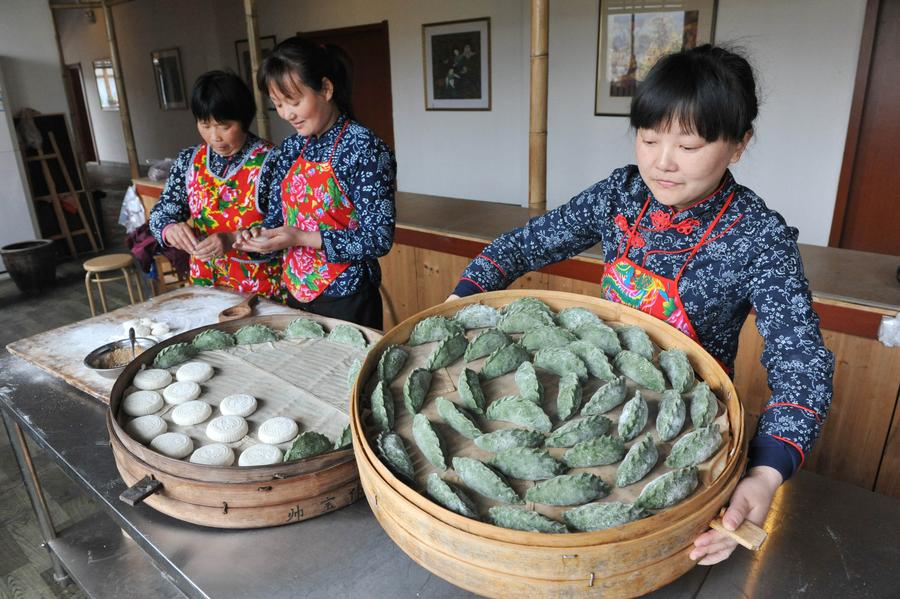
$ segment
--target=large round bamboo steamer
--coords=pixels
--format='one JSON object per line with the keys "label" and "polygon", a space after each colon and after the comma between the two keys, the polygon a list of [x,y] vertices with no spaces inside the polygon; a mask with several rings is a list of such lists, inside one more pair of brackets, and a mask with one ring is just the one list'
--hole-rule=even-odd
{"label": "large round bamboo steamer", "polygon": [[[567,597],[593,593],[606,597],[633,597],[658,589],[687,572],[696,564],[688,556],[693,542],[726,503],[745,469],[747,441],[744,434],[744,414],[733,385],[717,361],[698,344],[668,324],[629,307],[596,298],[561,292],[518,290],[482,294],[442,304],[416,314],[388,332],[368,354],[351,395],[351,429],[363,490],[374,514],[389,536],[416,562],[451,583],[481,595],[496,597],[523,596]],[[651,516],[614,529],[586,533],[546,534],[510,530],[464,517],[442,507],[395,477],[376,455],[362,417],[363,392],[383,350],[390,345],[406,343],[415,324],[432,315],[452,316],[466,304],[479,302],[499,308],[525,296],[537,297],[556,311],[575,306],[587,308],[609,323],[639,325],[662,349],[679,348],[686,352],[698,376],[707,383],[725,405],[729,432],[727,445],[713,460],[697,491],[679,504]]]}
{"label": "large round bamboo steamer", "polygon": [[[133,378],[143,365],[151,365],[156,354],[165,347],[180,342],[188,342],[205,329],[216,328],[232,333],[249,324],[263,324],[280,331],[300,315],[282,314],[247,318],[194,329],[175,336],[147,350],[130,363],[118,378],[111,392],[107,424],[114,461],[125,483],[130,486],[148,476],[163,484],[160,490],[142,501],[151,507],[174,518],[200,525],[219,528],[255,528],[290,524],[328,513],[352,503],[362,496],[353,450],[348,448],[284,464],[249,467],[214,467],[166,457],[132,438],[124,431],[125,417],[120,408],[123,397]],[[342,321],[303,313],[329,329]],[[370,344],[380,339],[380,332],[357,326]]]}

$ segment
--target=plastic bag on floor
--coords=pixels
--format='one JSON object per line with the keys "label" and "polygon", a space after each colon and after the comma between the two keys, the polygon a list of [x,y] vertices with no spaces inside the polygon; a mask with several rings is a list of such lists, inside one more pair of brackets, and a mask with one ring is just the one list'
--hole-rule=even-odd
{"label": "plastic bag on floor", "polygon": [[119,216],[118,223],[124,227],[128,235],[146,222],[146,217],[143,204],[135,189],[134,185],[130,185],[125,194]]}

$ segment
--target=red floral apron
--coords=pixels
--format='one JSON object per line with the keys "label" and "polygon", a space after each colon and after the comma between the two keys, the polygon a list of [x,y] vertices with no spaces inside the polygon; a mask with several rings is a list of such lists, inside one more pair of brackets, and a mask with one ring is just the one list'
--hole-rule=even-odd
{"label": "red floral apron", "polygon": [[627,257],[633,240],[636,246],[643,246],[643,239],[636,230],[651,201],[649,194],[646,202],[628,235],[625,249],[616,260],[606,265],[601,284],[602,298],[636,308],[666,322],[687,335],[694,340],[699,342],[696,332],[685,311],[678,289],[678,283],[687,265],[703,245],[729,206],[733,197],[731,193],[715,218],[691,252],[673,280],[663,277],[643,267],[639,266]]}
{"label": "red floral apron", "polygon": [[[259,143],[232,175],[224,179],[216,176],[208,168],[208,145],[203,145],[195,153],[187,179],[187,194],[193,229],[203,237],[219,232],[230,232],[261,225],[265,215],[258,210],[256,200],[256,184],[260,169],[271,146],[266,143]],[[280,301],[284,300],[284,291],[281,285],[281,257],[264,261],[254,260],[246,253],[232,248],[221,257],[206,261],[190,256],[190,282],[195,285],[229,287],[240,292],[255,292]]]}
{"label": "red floral apron", "polygon": [[[337,146],[350,121],[343,126],[335,142],[327,162],[313,162],[304,158],[307,141],[282,183],[283,216],[285,224],[307,232],[340,229],[356,229],[359,224],[353,204],[341,188],[332,168],[331,161]],[[289,292],[300,302],[310,302],[320,295],[350,264],[328,263],[324,250],[301,246],[286,249],[282,278]]]}

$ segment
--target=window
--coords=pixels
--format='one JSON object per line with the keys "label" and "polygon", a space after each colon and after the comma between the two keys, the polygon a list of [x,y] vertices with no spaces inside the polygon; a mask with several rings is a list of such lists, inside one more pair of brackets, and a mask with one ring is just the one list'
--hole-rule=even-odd
{"label": "window", "polygon": [[93,62],[94,72],[100,100],[101,109],[112,111],[119,110],[119,104],[113,67],[110,59],[100,59]]}

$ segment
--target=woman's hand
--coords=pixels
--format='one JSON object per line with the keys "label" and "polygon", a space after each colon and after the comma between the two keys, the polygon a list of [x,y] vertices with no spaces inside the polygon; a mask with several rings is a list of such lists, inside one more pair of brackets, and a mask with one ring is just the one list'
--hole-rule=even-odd
{"label": "woman's hand", "polygon": [[193,229],[186,222],[181,222],[168,225],[163,229],[163,240],[168,246],[177,248],[190,254],[194,253],[198,243]]}
{"label": "woman's hand", "polygon": [[[747,475],[740,481],[730,499],[730,504],[723,517],[723,523],[726,529],[733,531],[737,529],[745,519],[753,523],[761,526],[767,514],[775,492],[783,481],[780,473],[773,468],[766,466],[758,466],[750,469]],[[697,560],[700,565],[711,565],[727,559],[738,545],[735,541],[716,531],[710,529],[694,540],[694,548],[690,554],[690,559]]]}
{"label": "woman's hand", "polygon": [[239,241],[235,243],[235,247],[243,251],[263,253],[269,253],[282,250],[287,248],[300,246],[320,249],[322,245],[321,235],[318,231],[306,232],[287,225],[273,229],[255,228],[245,232]]}
{"label": "woman's hand", "polygon": [[232,246],[235,240],[235,233],[221,232],[211,234],[203,240],[196,244],[193,255],[200,260],[207,261],[222,257]]}
{"label": "woman's hand", "polygon": [[444,301],[445,303],[448,302],[458,299],[460,299],[460,296],[451,293]]}

